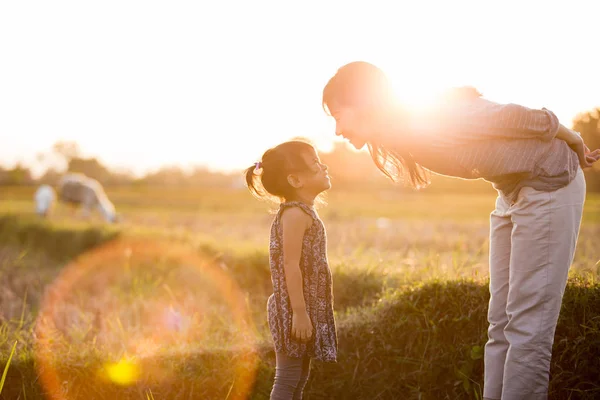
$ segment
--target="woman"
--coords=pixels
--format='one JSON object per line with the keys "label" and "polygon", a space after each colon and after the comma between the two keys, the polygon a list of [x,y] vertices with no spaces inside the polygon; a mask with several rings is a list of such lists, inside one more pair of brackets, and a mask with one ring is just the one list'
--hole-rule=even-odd
{"label": "woman", "polygon": [[323,109],[336,119],[336,135],[345,136],[358,150],[366,144],[377,167],[392,180],[399,180],[403,174],[415,189],[429,184],[429,172],[466,179],[482,178],[492,183],[498,193],[495,210],[491,213],[490,230],[490,292],[488,341],[485,348],[484,397],[488,399],[547,399],[549,369],[553,339],[569,268],[573,259],[585,197],[585,181],[581,168],[589,167],[600,158],[600,149],[590,153],[579,134],[560,124],[556,116],[547,109],[532,109],[514,104],[499,104],[485,99],[473,88],[464,88],[452,90],[427,112],[412,116],[396,103],[386,76],[378,67],[365,62],[352,62],[340,68],[323,89]]}

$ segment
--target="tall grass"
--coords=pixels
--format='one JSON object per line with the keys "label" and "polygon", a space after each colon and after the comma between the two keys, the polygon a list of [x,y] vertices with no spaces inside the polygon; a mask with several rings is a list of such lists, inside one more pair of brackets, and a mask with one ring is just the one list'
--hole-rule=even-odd
{"label": "tall grass", "polygon": [[[48,221],[33,216],[31,200],[18,193],[0,203],[0,286],[0,365],[4,365],[5,382],[1,398],[130,399],[244,398],[267,399],[273,379],[274,356],[266,319],[265,301],[271,292],[267,240],[271,217],[266,206],[243,197],[247,195],[188,192],[175,206],[166,203],[179,197],[152,192],[150,197],[140,197],[124,189],[114,193],[118,209],[124,210],[124,222],[115,226],[81,220],[61,206]],[[331,193],[328,207],[320,211],[327,226],[340,348],[338,364],[314,364],[305,399],[477,399],[482,395],[482,350],[486,333],[488,228],[487,219],[494,198],[487,196],[428,196],[416,198],[392,193],[351,196]],[[600,360],[592,354],[600,354],[599,222],[600,201],[592,196],[586,205],[586,212],[557,330],[551,369],[550,399],[593,399],[600,393]],[[194,209],[194,196],[204,196],[202,207]]]}
{"label": "tall grass", "polygon": [[15,341],[15,342],[12,348],[9,356],[4,368],[2,376],[0,380],[0,393],[1,395],[5,382],[6,378],[13,356],[15,352],[18,341]]}

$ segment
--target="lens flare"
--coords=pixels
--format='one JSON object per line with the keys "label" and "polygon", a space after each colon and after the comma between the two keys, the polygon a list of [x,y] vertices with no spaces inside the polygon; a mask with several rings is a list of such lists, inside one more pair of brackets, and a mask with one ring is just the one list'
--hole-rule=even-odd
{"label": "lens flare", "polygon": [[140,370],[138,366],[134,363],[126,360],[121,360],[116,363],[108,363],[104,366],[109,379],[116,384],[125,386],[130,385],[136,382],[140,374]]}
{"label": "lens flare", "polygon": [[215,398],[244,399],[248,397],[254,381],[258,359],[256,348],[258,337],[246,303],[246,295],[222,266],[204,258],[194,249],[177,242],[122,238],[87,252],[68,264],[46,291],[35,327],[35,349],[36,363],[43,387],[50,399],[98,398],[135,398],[141,392],[163,393],[167,391],[192,398]]}

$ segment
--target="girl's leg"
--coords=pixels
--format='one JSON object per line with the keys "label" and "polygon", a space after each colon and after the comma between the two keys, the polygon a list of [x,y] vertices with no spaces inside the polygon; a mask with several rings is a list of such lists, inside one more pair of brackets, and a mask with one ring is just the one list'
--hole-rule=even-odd
{"label": "girl's leg", "polygon": [[490,298],[488,312],[488,340],[485,346],[484,367],[484,398],[489,399],[501,399],[502,387],[505,360],[509,345],[504,333],[504,329],[509,320],[506,311],[507,300],[509,289],[509,268],[511,249],[511,233],[513,226],[508,210],[509,206],[500,195],[496,201],[496,208],[490,215],[490,252],[489,257],[490,279]]}
{"label": "girl's leg", "polygon": [[507,305],[508,322],[504,330],[509,346],[505,363],[502,399],[547,399],[550,363],[555,331],[570,266],[574,255],[580,224],[585,196],[585,180],[580,169],[577,176],[568,186],[553,192],[541,192],[528,188],[524,188],[519,200],[511,211],[513,222],[509,291]]}
{"label": "girl's leg", "polygon": [[289,400],[294,399],[295,392],[301,380],[303,373],[303,359],[301,358],[290,357],[282,353],[276,353],[276,369],[274,382],[270,397],[271,400]]}
{"label": "girl's leg", "polygon": [[310,364],[311,360],[310,357],[305,357],[302,362],[302,371],[300,379],[295,391],[294,394],[293,400],[302,400],[303,392],[305,386],[308,380],[310,371]]}

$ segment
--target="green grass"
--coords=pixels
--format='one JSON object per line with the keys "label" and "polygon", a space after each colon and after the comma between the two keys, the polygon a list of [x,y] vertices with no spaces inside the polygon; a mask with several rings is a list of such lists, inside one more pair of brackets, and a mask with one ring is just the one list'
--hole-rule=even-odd
{"label": "green grass", "polygon": [[[146,188],[148,197],[140,196],[140,189],[119,188],[108,192],[125,218],[120,225],[105,225],[97,216],[88,222],[61,205],[47,221],[32,214],[31,188],[4,191],[0,211],[0,365],[8,367],[1,399],[41,399],[51,394],[65,398],[180,399],[268,398],[274,371],[274,359],[265,313],[265,302],[272,290],[268,264],[268,234],[271,218],[266,207],[243,192],[221,190],[208,193],[182,189],[166,193]],[[333,268],[335,307],[339,330],[340,356],[338,364],[314,363],[305,398],[406,399],[480,399],[483,367],[481,350],[486,338],[488,219],[495,198],[489,195],[447,196],[388,192],[380,194],[330,192],[329,205],[321,211],[328,230],[329,258]],[[551,371],[551,399],[595,399],[600,392],[600,360],[589,355],[600,353],[600,249],[597,241],[600,236],[600,197],[589,195],[579,241],[556,334]],[[14,355],[8,362],[15,341]]]}
{"label": "green grass", "polygon": [[59,260],[65,261],[89,249],[97,244],[110,239],[118,235],[119,231],[115,229],[100,229],[92,224],[83,222],[76,222],[64,223],[59,226],[40,219],[32,215],[6,215],[0,215],[0,224],[4,227],[0,232],[0,242],[6,245],[13,245],[25,249],[34,249],[45,253]]}
{"label": "green grass", "polygon": [[[489,192],[464,195],[459,193],[442,193],[428,189],[422,192],[417,192],[398,186],[390,186],[386,189],[367,191],[358,189],[353,191],[332,189],[326,195],[328,206],[322,210],[322,215],[337,218],[397,218],[417,220],[487,221],[494,206],[496,194],[491,188]],[[146,211],[151,214],[220,215],[251,215],[262,214],[273,205],[257,201],[244,189],[212,189],[148,187],[108,187],[107,194],[117,207],[117,210],[126,216]],[[0,202],[0,210],[19,213],[33,211],[32,199],[36,187],[3,187]],[[584,215],[584,220],[592,222],[600,222],[600,193],[588,193]]]}
{"label": "green grass", "polygon": [[[397,398],[458,399],[482,398],[483,348],[486,340],[488,291],[485,283],[469,280],[435,281],[412,285],[386,293],[375,305],[349,310],[339,320],[340,359],[337,365],[319,365],[308,389],[310,395],[319,398],[393,399]],[[598,311],[600,304],[600,285],[587,279],[571,278],[565,296],[565,302],[557,330],[551,373],[551,398],[595,398],[600,392],[600,383],[596,380],[600,373],[600,362],[592,354],[600,353],[600,319]]]}
{"label": "green grass", "polygon": [[5,383],[7,374],[14,354],[15,352],[18,341],[15,341],[15,342],[12,348],[9,356],[4,368],[2,376],[0,380],[0,394],[1,394]]}

